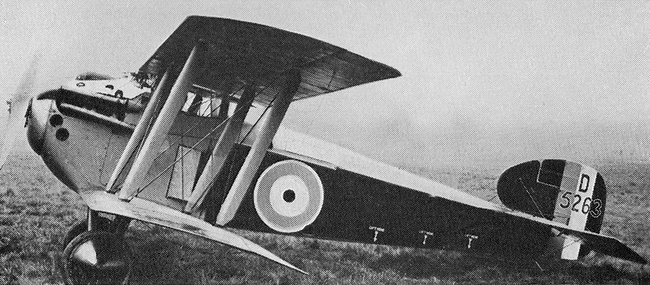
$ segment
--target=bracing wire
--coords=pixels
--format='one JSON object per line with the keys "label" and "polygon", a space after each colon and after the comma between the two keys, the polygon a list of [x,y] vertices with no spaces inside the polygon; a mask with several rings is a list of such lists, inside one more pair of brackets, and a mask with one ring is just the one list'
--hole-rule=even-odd
{"label": "bracing wire", "polygon": [[[155,176],[143,186],[139,188],[135,195],[137,195],[142,192],[145,188],[149,186],[157,179],[170,169],[178,162],[184,158],[191,151],[188,150],[168,166]],[[194,144],[189,149],[192,149],[209,137],[217,130],[226,123],[231,120],[234,115],[227,118],[218,124],[199,140]],[[268,85],[267,87],[260,91],[247,102],[242,103],[248,104],[252,104],[256,97],[258,95],[268,88]],[[259,122],[266,112],[270,107],[275,99],[275,97],[264,111],[264,112],[256,122],[254,126]],[[181,137],[171,144],[164,150],[160,152],[156,158],[169,149],[174,144],[182,139]],[[235,110],[235,114],[241,112],[243,105]],[[246,136],[239,143],[243,142],[246,137],[250,134],[250,129]],[[196,127],[199,123],[198,121],[192,128]],[[239,92],[240,88],[237,92]],[[187,132],[184,133],[187,134]]]}
{"label": "bracing wire", "polygon": [[528,189],[525,185],[521,179],[520,177],[518,180],[519,181],[521,185],[527,193],[534,205],[538,211],[541,217],[545,217],[539,206]]}
{"label": "bracing wire", "polygon": [[[153,159],[157,159],[159,157],[177,143],[178,143],[190,132],[194,130],[197,126],[201,125],[202,121],[198,121],[191,126],[191,127],[186,130],[176,139],[171,143],[164,149],[159,152],[159,154]],[[243,89],[243,85],[241,88],[230,94],[235,94],[242,90]],[[191,104],[190,107],[197,106],[195,105],[200,104],[203,102],[196,102],[198,103]],[[207,111],[207,108],[212,106],[207,106],[205,111]],[[218,106],[217,109],[218,109],[222,106]],[[200,140],[203,141],[204,137]],[[218,127],[222,125],[220,123]],[[211,133],[208,134],[212,134],[212,131]],[[196,146],[195,144],[193,147]]]}
{"label": "bracing wire", "polygon": [[[159,157],[168,150],[169,150],[170,146],[181,141],[183,137],[184,136],[190,131],[194,129],[199,123],[200,122],[197,122],[185,132],[169,146],[159,153],[154,159],[156,159]],[[151,126],[156,119],[157,115],[156,116],[152,116],[147,123],[148,126],[145,134],[143,137],[147,137],[151,129]],[[131,159],[138,153],[139,153],[143,145],[145,140],[144,139],[140,141],[138,148],[134,151],[132,153],[129,159]],[[156,108],[157,110],[161,103],[162,105],[162,100],[160,100],[155,104],[157,104]],[[120,170],[120,174],[118,175],[122,175],[123,171],[127,168],[125,167]],[[194,104],[191,105],[193,106],[202,102],[198,102]]]}
{"label": "bracing wire", "polygon": [[[247,133],[238,143],[239,144],[243,143],[250,134],[255,127],[261,120],[272,105],[276,98],[277,98],[277,93],[276,95],[265,109],[258,119],[256,121],[251,127]],[[208,185],[208,188],[212,188],[215,184],[218,178],[218,176],[214,176]],[[205,191],[200,198],[200,199],[204,199],[205,197],[208,193],[208,191]],[[200,205],[196,204],[192,209],[192,210]]]}
{"label": "bracing wire", "polygon": [[[223,121],[218,124],[213,128],[204,136],[194,144],[178,158],[153,178],[146,184],[139,189],[136,193],[136,195],[138,194],[166,172],[178,162],[182,160],[188,153],[189,155],[190,150],[194,148],[199,144],[204,141],[218,129],[230,120],[230,116]],[[176,140],[157,155],[156,158],[157,158],[171,148],[172,145],[174,145],[182,140],[182,136]],[[197,123],[193,127],[199,124]]]}
{"label": "bracing wire", "polygon": [[[151,129],[151,127],[157,116],[157,114],[154,114],[154,115],[150,117],[148,122],[146,122],[147,126],[144,136],[142,136],[146,138]],[[129,156],[129,161],[130,161],[138,154],[144,143],[144,140],[141,140],[137,147]],[[122,176],[124,172],[127,169],[126,164],[119,172],[118,177]],[[159,109],[160,105],[161,105],[163,100],[157,100],[155,108],[156,110]],[[117,188],[121,187],[122,183],[118,186],[116,181],[115,186],[114,184],[113,189],[117,189]],[[164,87],[165,86],[160,86],[158,82],[155,87],[156,89]],[[155,88],[151,92],[155,92]]]}

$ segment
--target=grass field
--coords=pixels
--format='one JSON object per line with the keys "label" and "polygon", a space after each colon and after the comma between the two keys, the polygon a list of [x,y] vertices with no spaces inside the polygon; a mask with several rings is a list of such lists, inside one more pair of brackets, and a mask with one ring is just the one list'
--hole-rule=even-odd
{"label": "grass field", "polygon": [[[302,239],[275,235],[236,231],[310,273],[307,277],[260,258],[209,241],[155,226],[134,222],[127,233],[127,240],[136,255],[132,284],[319,284],[438,283],[447,284],[470,283],[528,284],[535,283],[574,284],[600,284],[604,283],[643,284],[650,283],[650,266],[643,266],[603,256],[591,254],[579,262],[559,261],[537,265],[533,262],[516,264],[457,252],[426,250]],[[59,271],[62,239],[69,227],[84,217],[85,207],[76,194],[68,190],[53,177],[36,155],[23,151],[9,159],[5,167],[0,173],[0,284],[63,283]],[[650,260],[650,175],[650,164],[611,161],[591,165],[602,172],[608,187],[608,201],[603,233],[617,237]],[[411,171],[494,201],[496,180],[502,169],[477,168],[415,169]]]}

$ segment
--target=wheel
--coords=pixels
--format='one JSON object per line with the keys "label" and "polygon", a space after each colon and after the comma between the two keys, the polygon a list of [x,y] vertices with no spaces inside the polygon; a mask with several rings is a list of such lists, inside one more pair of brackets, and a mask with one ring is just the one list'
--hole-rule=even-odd
{"label": "wheel", "polygon": [[81,233],[70,242],[66,247],[63,253],[63,270],[62,275],[66,284],[127,284],[130,276],[133,261],[130,250],[126,242],[118,235],[102,231],[92,231]]}
{"label": "wheel", "polygon": [[[65,250],[66,246],[76,237],[80,234],[87,231],[88,226],[87,225],[87,220],[83,220],[74,225],[65,235],[62,244],[62,250]],[[110,226],[111,222],[108,218],[98,217],[97,220],[97,229],[95,230],[110,232]]]}

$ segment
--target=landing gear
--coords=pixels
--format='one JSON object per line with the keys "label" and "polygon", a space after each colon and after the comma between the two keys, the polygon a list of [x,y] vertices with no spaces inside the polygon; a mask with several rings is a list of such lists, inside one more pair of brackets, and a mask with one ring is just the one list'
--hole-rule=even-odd
{"label": "landing gear", "polygon": [[[88,231],[88,224],[87,220],[83,220],[74,225],[67,233],[64,238],[62,244],[62,250],[64,250],[71,241],[76,237],[84,232]],[[97,221],[97,226],[96,224],[95,230],[110,232],[110,226],[111,222],[109,219],[100,217]]]}
{"label": "landing gear", "polygon": [[63,258],[62,275],[66,284],[127,284],[131,273],[132,261],[131,251],[122,237],[130,222],[128,218],[117,216],[112,220],[99,216],[97,212],[89,211],[87,219],[78,223],[69,230],[63,240]]}
{"label": "landing gear", "polygon": [[102,231],[88,231],[80,234],[71,241],[66,247],[63,254],[63,276],[66,284],[127,284],[131,273],[132,263],[132,256],[127,244],[121,237],[115,234]]}

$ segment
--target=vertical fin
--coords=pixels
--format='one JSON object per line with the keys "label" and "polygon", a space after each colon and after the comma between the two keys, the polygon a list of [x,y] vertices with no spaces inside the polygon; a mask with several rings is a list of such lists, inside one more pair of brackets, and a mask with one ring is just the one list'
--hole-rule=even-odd
{"label": "vertical fin", "polygon": [[[508,169],[500,176],[497,186],[497,191],[500,199],[507,207],[555,222],[575,231],[586,231],[594,233],[599,233],[601,227],[605,209],[606,191],[603,178],[595,169],[575,162],[555,159],[547,159],[540,161],[531,161],[519,164]],[[549,239],[545,255],[551,255],[562,259],[575,260],[583,256],[591,250],[591,245],[584,245],[584,241],[577,236],[564,235],[560,230],[552,230],[554,236]]]}

